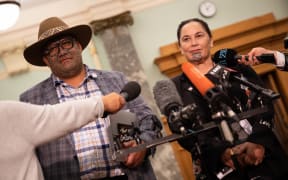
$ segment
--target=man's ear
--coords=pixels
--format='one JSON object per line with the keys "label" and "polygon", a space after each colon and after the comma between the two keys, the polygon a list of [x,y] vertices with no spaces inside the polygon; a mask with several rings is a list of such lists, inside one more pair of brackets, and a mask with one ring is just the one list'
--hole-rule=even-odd
{"label": "man's ear", "polygon": [[81,45],[77,40],[76,43],[79,49],[81,49],[82,52],[83,49]]}
{"label": "man's ear", "polygon": [[45,64],[49,67],[50,67],[48,59],[45,57],[42,58],[42,59]]}

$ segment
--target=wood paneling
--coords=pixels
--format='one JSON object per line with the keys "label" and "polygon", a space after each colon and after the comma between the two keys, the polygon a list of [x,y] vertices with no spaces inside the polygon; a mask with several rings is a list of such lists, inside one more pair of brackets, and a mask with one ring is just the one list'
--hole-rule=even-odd
{"label": "wood paneling", "polygon": [[[218,50],[224,48],[231,48],[236,50],[240,54],[245,54],[250,51],[254,47],[261,46],[266,48],[284,51],[284,45],[283,40],[288,31],[288,18],[276,21],[272,13],[271,13],[256,17],[223,27],[212,31],[214,42],[214,46],[212,49],[212,53],[214,53]],[[257,73],[261,76],[267,87],[280,94],[282,98],[275,100],[275,131],[287,152],[288,152],[288,112],[287,114],[288,106],[288,85],[287,81],[288,77],[288,72],[282,72],[273,65],[269,64],[263,64],[253,67]],[[160,47],[160,57],[155,58],[154,62],[159,68],[161,72],[170,78],[180,74],[181,72],[181,64],[186,61],[185,57],[181,55],[180,51],[179,51],[177,42],[175,42],[170,44]],[[182,148],[176,143],[171,143],[184,179],[189,180],[194,179],[191,160],[188,158],[190,154]],[[164,126],[167,133],[170,134],[169,128],[165,122],[165,118],[163,118]]]}

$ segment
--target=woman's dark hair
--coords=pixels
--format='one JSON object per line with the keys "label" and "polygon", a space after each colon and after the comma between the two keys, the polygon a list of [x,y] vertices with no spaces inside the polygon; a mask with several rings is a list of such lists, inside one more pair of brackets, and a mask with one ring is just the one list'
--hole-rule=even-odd
{"label": "woman's dark hair", "polygon": [[204,21],[200,19],[196,18],[191,18],[193,19],[189,19],[181,22],[178,26],[177,30],[177,34],[178,44],[180,44],[180,39],[181,31],[184,25],[185,25],[191,22],[197,22],[204,28],[207,33],[208,33],[209,37],[212,37],[212,34],[210,29],[207,23]]}

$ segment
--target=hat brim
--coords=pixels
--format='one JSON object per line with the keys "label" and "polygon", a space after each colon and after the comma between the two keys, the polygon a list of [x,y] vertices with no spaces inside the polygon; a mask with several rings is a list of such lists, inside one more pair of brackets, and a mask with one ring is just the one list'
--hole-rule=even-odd
{"label": "hat brim", "polygon": [[79,25],[67,29],[53,35],[49,37],[36,42],[25,49],[23,55],[27,62],[33,65],[40,66],[46,66],[46,65],[43,61],[43,46],[47,44],[48,42],[56,37],[64,35],[71,35],[76,38],[79,43],[81,44],[83,50],[86,46],[87,46],[91,39],[92,35],[92,30],[90,26],[88,25]]}

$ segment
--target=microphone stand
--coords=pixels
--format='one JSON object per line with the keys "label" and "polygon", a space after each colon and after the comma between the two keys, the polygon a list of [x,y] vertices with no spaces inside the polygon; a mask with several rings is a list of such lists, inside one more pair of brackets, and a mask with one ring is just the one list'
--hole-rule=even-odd
{"label": "microphone stand", "polygon": [[118,149],[113,152],[112,159],[116,161],[123,162],[127,156],[131,153],[141,151],[145,149],[151,148],[166,143],[175,141],[183,138],[196,136],[201,133],[205,132],[214,128],[218,128],[218,126],[215,122],[212,122],[208,123],[204,123],[202,127],[204,128],[195,131],[191,130],[188,130],[186,134],[174,134],[166,136],[162,138],[156,139],[150,142],[147,142],[142,144],[138,144],[137,146],[124,149]]}
{"label": "microphone stand", "polygon": [[[218,106],[220,106],[216,109],[216,113],[212,113],[212,118],[217,124],[221,133],[223,139],[224,139],[230,143],[231,145],[235,145],[234,134],[234,130],[230,125],[229,121],[233,123],[233,122],[238,123],[238,127],[239,125],[240,118],[241,119],[238,114],[237,116],[234,111],[227,105],[221,102],[220,101]],[[239,162],[238,164],[237,154],[232,154],[231,152],[231,159],[234,165],[235,169],[230,168],[225,166],[221,171],[215,173],[218,179],[222,179],[234,171],[242,179],[247,179],[246,174],[241,168]],[[218,108],[220,107],[221,109]]]}
{"label": "microphone stand", "polygon": [[[205,132],[214,128],[218,128],[219,127],[217,123],[213,122],[209,122],[201,125],[203,127],[200,129],[195,131],[191,130],[186,130],[189,131],[185,134],[174,134],[157,139],[147,143],[139,144],[137,146],[129,148],[123,149],[116,149],[113,154],[112,159],[120,162],[125,160],[129,153],[137,152],[145,149],[155,147],[162,144],[175,141],[183,138],[196,136],[201,133]],[[240,113],[238,115],[239,119],[243,119],[252,117],[269,111],[269,107],[260,107],[262,108],[257,108],[246,112]]]}
{"label": "microphone stand", "polygon": [[242,84],[247,86],[256,92],[261,94],[273,100],[279,98],[280,96],[280,94],[273,91],[269,89],[267,89],[252,83],[248,81],[236,76],[232,76],[233,79],[241,83]]}

